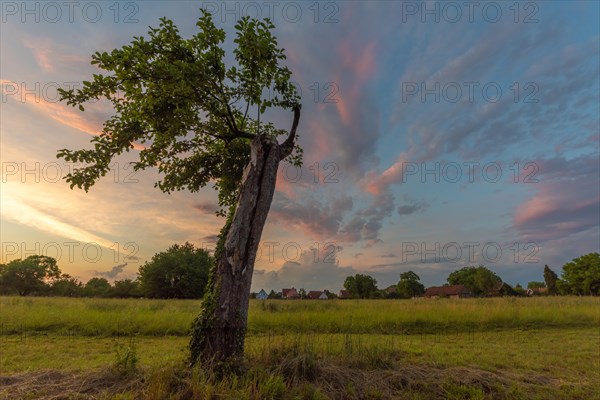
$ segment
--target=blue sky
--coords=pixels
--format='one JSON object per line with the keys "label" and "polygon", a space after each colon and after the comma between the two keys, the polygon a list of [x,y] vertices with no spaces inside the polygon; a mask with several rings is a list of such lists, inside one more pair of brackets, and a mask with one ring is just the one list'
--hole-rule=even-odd
{"label": "blue sky", "polygon": [[[135,159],[135,151],[115,161],[115,170],[88,192],[71,191],[61,178],[71,167],[55,157],[58,148],[84,148],[112,111],[101,103],[88,106],[84,114],[56,101],[56,88],[80,83],[98,71],[88,64],[92,53],[126,45],[133,36],[144,35],[163,15],[173,20],[185,36],[193,35],[200,6],[213,12],[216,21],[232,36],[235,20],[243,15],[272,17],[280,45],[286,49],[287,63],[302,94],[303,112],[299,132],[306,163],[300,171],[283,165],[255,270],[253,289],[292,287],[339,290],[347,274],[372,273],[383,287],[396,282],[401,271],[414,270],[426,285],[442,284],[450,271],[467,265],[486,264],[510,284],[541,280],[544,263],[557,270],[574,257],[598,250],[600,209],[599,180],[599,4],[595,2],[480,2],[470,7],[463,2],[151,2],[75,2],[70,8],[59,2],[3,2],[0,44],[2,189],[1,200],[2,262],[39,252],[58,257],[61,269],[84,280],[102,275],[117,279],[134,276],[140,264],[172,244],[188,241],[211,249],[223,220],[214,216],[217,196],[210,187],[198,193],[163,194],[152,186],[159,177],[155,171],[132,173],[127,163]],[[278,112],[266,115],[279,126],[288,128],[292,116]]]}

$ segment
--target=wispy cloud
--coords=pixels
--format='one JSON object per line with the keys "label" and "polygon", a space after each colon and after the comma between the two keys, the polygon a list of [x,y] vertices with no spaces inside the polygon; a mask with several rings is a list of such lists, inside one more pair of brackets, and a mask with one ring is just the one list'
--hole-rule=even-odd
{"label": "wispy cloud", "polygon": [[61,220],[46,212],[41,208],[30,198],[16,197],[12,191],[6,191],[6,185],[1,194],[2,207],[0,211],[3,219],[19,223],[23,225],[65,238],[85,243],[95,243],[106,248],[111,248],[114,244],[112,241],[97,235],[85,229],[80,228]]}
{"label": "wispy cloud", "polygon": [[119,265],[113,266],[110,270],[106,271],[100,271],[96,270],[92,271],[92,274],[110,279],[115,279],[118,275],[122,274],[125,268],[128,264],[129,263],[124,263]]}

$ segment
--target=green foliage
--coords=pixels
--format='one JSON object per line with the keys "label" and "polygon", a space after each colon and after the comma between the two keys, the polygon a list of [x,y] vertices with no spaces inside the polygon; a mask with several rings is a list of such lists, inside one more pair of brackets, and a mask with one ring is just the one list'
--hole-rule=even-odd
{"label": "green foliage", "polygon": [[412,271],[408,271],[400,274],[400,280],[397,286],[397,293],[400,297],[405,298],[410,298],[422,295],[425,291],[424,285],[420,282],[420,278],[417,274]]}
{"label": "green foliage", "polygon": [[111,294],[112,287],[106,278],[93,277],[85,284],[84,290],[85,296],[90,297],[109,297]]}
{"label": "green foliage", "polygon": [[112,297],[124,298],[137,297],[141,297],[142,294],[139,282],[138,280],[125,279],[121,280],[115,280],[112,291]]}
{"label": "green foliage", "polygon": [[139,358],[137,354],[137,346],[134,338],[130,338],[127,344],[125,344],[118,342],[115,345],[115,358],[113,364],[113,368],[119,373],[125,375],[130,375],[136,372],[138,364]]}
{"label": "green foliage", "polygon": [[475,266],[465,267],[451,273],[450,274],[447,279],[448,283],[452,285],[457,285],[461,284],[468,288],[476,294],[486,294],[490,292],[502,282],[501,278],[492,271],[482,265],[476,267]]}
{"label": "green foliage", "polygon": [[350,293],[352,297],[357,298],[365,299],[366,298],[371,298],[375,296],[377,292],[377,281],[372,277],[368,275],[362,274],[357,274],[354,276],[348,276],[345,280],[344,284],[344,288]]}
{"label": "green foliage", "polygon": [[54,280],[50,289],[50,294],[58,296],[69,297],[78,297],[84,295],[83,285],[80,281],[73,277],[68,274],[62,274],[58,279]]}
{"label": "green foliage", "polygon": [[0,265],[0,286],[3,292],[9,293],[15,292],[22,296],[33,294],[42,294],[47,292],[52,282],[60,277],[61,273],[54,258],[38,255],[34,255],[23,259],[14,260],[6,264]]}
{"label": "green foliage", "polygon": [[[215,27],[210,13],[203,10],[197,24],[198,32],[189,39],[183,38],[171,20],[162,17],[159,28],[149,28],[148,37],[135,37],[130,44],[110,52],[95,52],[91,62],[107,74],[93,74],[93,81],[84,81],[82,89],[70,90],[59,89],[61,100],[84,111],[83,103],[107,98],[116,113],[104,123],[103,133],[92,138],[93,150],[60,150],[57,155],[70,162],[83,163],[85,167],[77,168],[65,178],[70,185],[87,190],[100,178],[108,173],[112,158],[133,148],[136,142],[147,145],[133,166],[136,171],[156,166],[164,178],[154,185],[166,192],[184,189],[196,191],[213,181],[219,193],[219,204],[226,209],[234,205],[243,170],[249,159],[249,140],[260,134],[276,136],[286,133],[285,129],[277,129],[271,123],[260,123],[260,115],[273,106],[285,109],[299,109],[299,98],[294,86],[290,81],[291,71],[280,63],[286,58],[272,33],[273,23],[244,17],[236,25],[234,61],[229,67],[225,65],[225,31]],[[297,145],[294,152],[287,159],[297,166],[301,163],[301,150]],[[261,94],[265,88],[272,88],[273,97],[263,101]],[[255,109],[256,118],[250,116],[251,109]]]}
{"label": "green foliage", "polygon": [[526,290],[524,289],[520,283],[517,283],[514,288],[515,292],[519,294],[520,295],[526,295]]}
{"label": "green foliage", "polygon": [[214,260],[205,249],[197,249],[191,244],[187,242],[183,245],[176,244],[170,247],[166,251],[155,254],[150,261],[141,266],[139,270],[140,289],[146,297],[155,298],[201,298],[204,294],[208,279],[209,271]]}
{"label": "green foliage", "polygon": [[210,269],[207,287],[202,302],[202,310],[194,320],[189,332],[190,336],[189,348],[190,352],[189,361],[190,365],[194,365],[198,362],[212,328],[215,322],[215,313],[219,304],[219,299],[221,287],[221,281],[218,272],[218,268],[217,260],[222,256],[225,249],[225,243],[235,212],[235,204],[229,210],[226,222],[221,229],[217,243],[214,256],[214,261]]}
{"label": "green foliage", "polygon": [[600,295],[600,253],[590,253],[575,259],[563,266],[562,279],[563,279],[565,288],[569,294],[584,295]]}
{"label": "green foliage", "polygon": [[556,273],[552,270],[550,269],[548,265],[545,265],[544,270],[544,280],[546,285],[548,289],[548,294],[553,295],[559,294],[558,293],[558,289],[557,285],[558,277]]}
{"label": "green foliage", "polygon": [[527,288],[529,289],[533,289],[546,288],[546,284],[543,282],[536,281],[532,281],[528,283]]}
{"label": "green foliage", "polygon": [[282,293],[280,292],[276,292],[273,290],[272,289],[268,295],[268,299],[282,299]]}

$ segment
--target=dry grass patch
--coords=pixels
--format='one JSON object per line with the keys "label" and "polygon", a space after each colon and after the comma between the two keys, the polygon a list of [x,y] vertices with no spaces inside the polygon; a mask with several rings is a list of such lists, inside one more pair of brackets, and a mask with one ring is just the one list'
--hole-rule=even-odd
{"label": "dry grass patch", "polygon": [[321,359],[310,353],[282,357],[272,364],[260,364],[261,360],[248,360],[246,371],[240,374],[232,374],[216,378],[214,374],[200,368],[189,370],[177,363],[163,367],[127,375],[101,370],[79,373],[53,371],[31,372],[0,378],[0,395],[2,399],[53,399],[169,399],[173,400],[196,399],[246,399],[251,400],[286,399],[346,399],[350,400],[379,399],[556,399],[593,398],[594,394],[589,391],[568,391],[562,396],[558,390],[562,383],[557,379],[547,376],[535,374],[524,375],[460,367],[442,368],[429,365],[404,364],[398,359],[392,369],[359,368],[347,365],[347,360]]}
{"label": "dry grass patch", "polygon": [[131,393],[140,389],[143,384],[140,375],[127,376],[111,370],[103,370],[81,373],[72,373],[54,370],[28,372],[6,377],[0,377],[0,399],[13,400],[37,399],[41,400],[84,399],[112,399],[123,393]]}

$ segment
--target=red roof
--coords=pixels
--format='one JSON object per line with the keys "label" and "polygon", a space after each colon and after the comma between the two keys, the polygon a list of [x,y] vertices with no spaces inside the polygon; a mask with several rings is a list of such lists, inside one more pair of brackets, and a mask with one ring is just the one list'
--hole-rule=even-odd
{"label": "red roof", "polygon": [[300,297],[296,289],[294,288],[290,288],[292,289],[282,289],[282,297],[287,298],[295,298]]}
{"label": "red roof", "polygon": [[340,290],[339,294],[339,298],[350,298],[351,296],[351,295],[348,291],[344,290]]}
{"label": "red roof", "polygon": [[318,299],[321,295],[324,292],[318,291],[310,291],[307,296],[310,299]]}
{"label": "red roof", "polygon": [[428,288],[424,294],[424,296],[443,296],[458,295],[463,294],[468,295],[472,294],[471,290],[463,285],[448,285],[442,286],[432,287]]}

